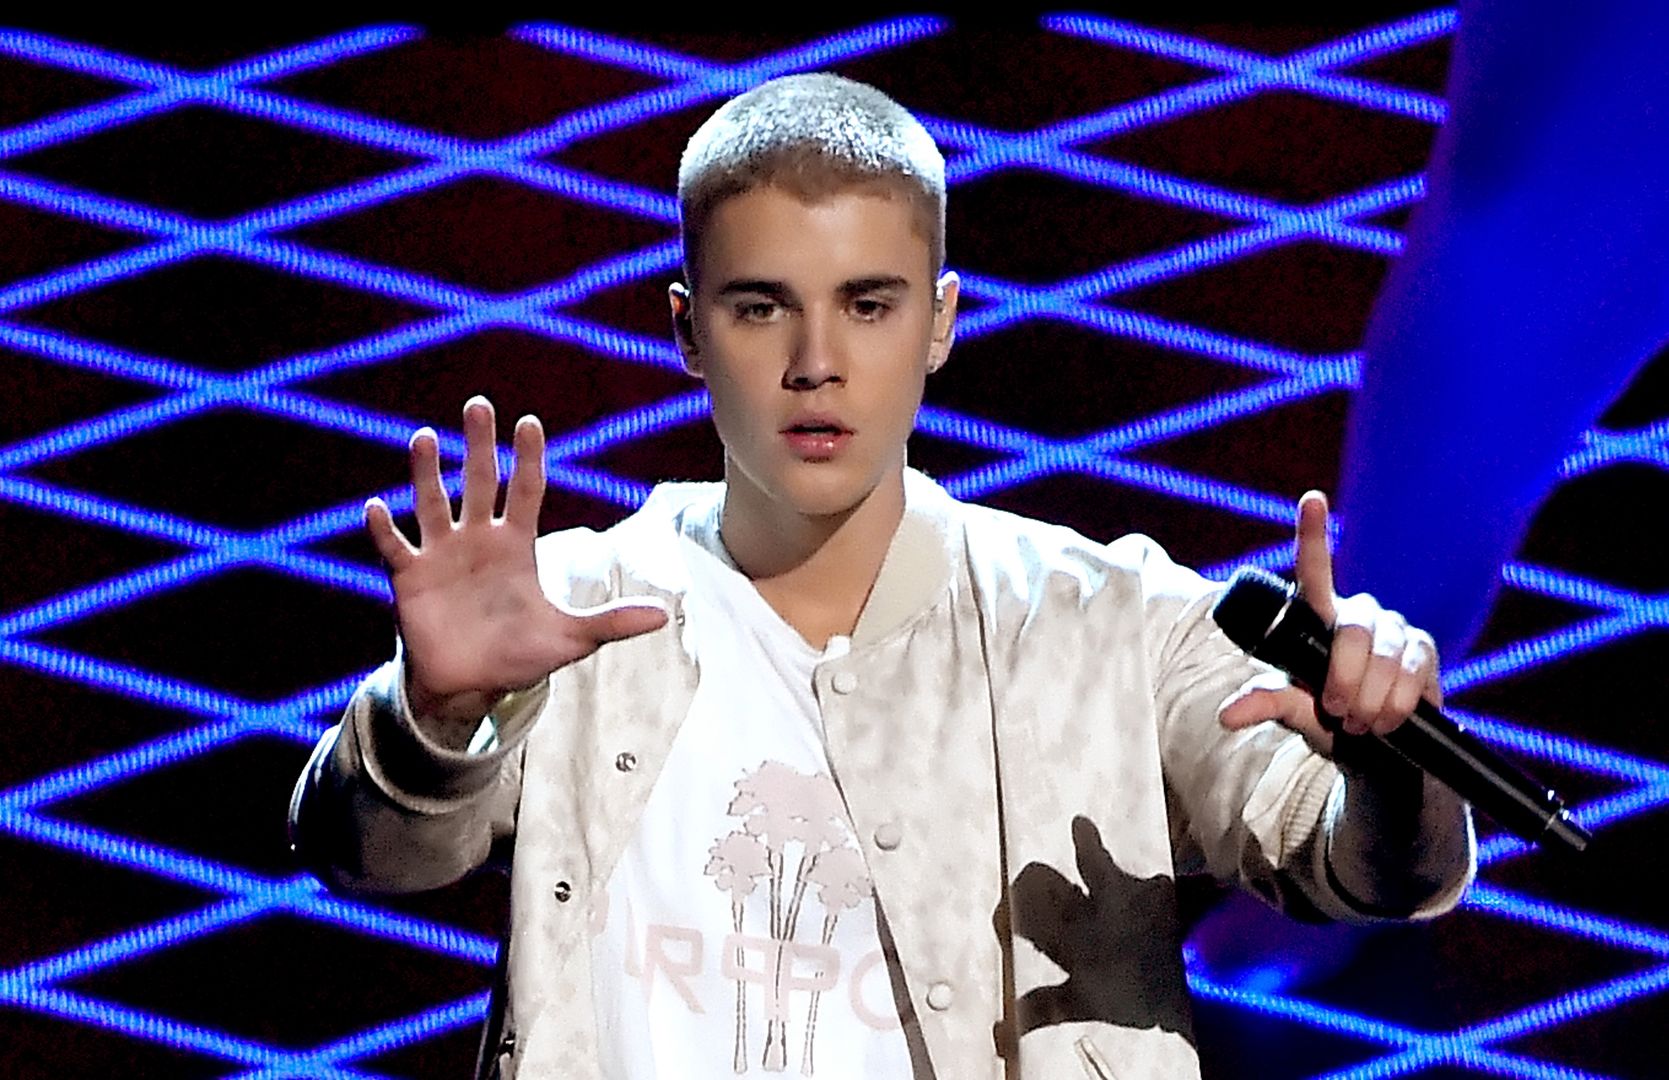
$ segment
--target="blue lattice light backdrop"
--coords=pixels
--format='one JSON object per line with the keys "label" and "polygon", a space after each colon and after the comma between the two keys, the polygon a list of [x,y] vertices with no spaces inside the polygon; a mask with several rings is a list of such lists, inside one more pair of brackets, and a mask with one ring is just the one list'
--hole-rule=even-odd
{"label": "blue lattice light backdrop", "polygon": [[[955,360],[931,388],[911,455],[958,494],[1069,522],[1102,538],[1138,527],[1212,573],[1245,561],[1286,568],[1292,499],[1308,485],[1330,487],[1366,309],[1422,185],[1454,14],[1441,9],[1346,31],[1229,27],[1183,33],[1094,16],[1049,17],[1025,33],[906,18],[803,38],[631,38],[544,24],[496,38],[436,38],[411,27],[368,27],[280,45],[131,48],[0,29],[0,384],[10,392],[0,457],[5,554],[0,643],[8,684],[0,815],[8,931],[0,953],[0,1071],[7,1075],[440,1076],[467,1069],[502,924],[503,883],[481,878],[434,897],[383,902],[332,896],[286,861],[281,804],[307,750],[389,642],[388,589],[358,525],[369,494],[405,509],[402,455],[411,429],[433,423],[452,466],[462,459],[456,412],[467,394],[486,389],[507,417],[536,410],[551,429],[546,526],[612,521],[667,475],[712,475],[718,462],[704,395],[683,377],[664,325],[663,283],[677,272],[672,167],[684,137],[720,99],[781,72],[830,67],[879,84],[919,112],[950,158],[951,252],[967,300]],[[1658,553],[1617,526],[1616,506],[1660,500],[1669,456],[1656,364],[1571,455],[1477,651],[1449,661],[1446,687],[1461,716],[1560,785],[1611,852],[1575,869],[1488,835],[1481,881],[1463,912],[1431,929],[1285,939],[1290,954],[1218,948],[1233,911],[1203,924],[1189,953],[1207,1065],[1218,1075],[1650,1075],[1623,1032],[1669,1015],[1669,919],[1625,888],[1625,860],[1652,861],[1669,794],[1669,752],[1655,714],[1665,676],[1647,661],[1669,614]],[[1584,685],[1609,685],[1602,716]]]}

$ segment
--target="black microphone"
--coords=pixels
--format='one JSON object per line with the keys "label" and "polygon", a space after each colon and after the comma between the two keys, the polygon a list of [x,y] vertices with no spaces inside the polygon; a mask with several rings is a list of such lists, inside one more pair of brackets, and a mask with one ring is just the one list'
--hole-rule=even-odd
{"label": "black microphone", "polygon": [[[1514,836],[1529,842],[1558,845],[1577,852],[1584,851],[1592,836],[1571,819],[1560,797],[1500,756],[1490,746],[1427,701],[1421,700],[1412,716],[1380,740],[1443,783]],[[1296,587],[1259,568],[1241,567],[1211,613],[1215,622],[1238,647],[1290,675],[1295,683],[1316,694],[1325,684],[1334,632],[1297,594]]]}

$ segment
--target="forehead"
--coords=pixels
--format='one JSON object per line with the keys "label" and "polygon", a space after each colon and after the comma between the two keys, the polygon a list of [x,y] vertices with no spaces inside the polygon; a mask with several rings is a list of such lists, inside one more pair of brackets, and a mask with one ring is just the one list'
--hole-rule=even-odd
{"label": "forehead", "polygon": [[910,200],[882,186],[854,187],[808,197],[767,184],[722,200],[708,215],[696,251],[702,283],[723,287],[724,281],[742,278],[800,283],[807,287],[824,282],[835,283],[855,277],[892,276],[911,280],[931,278],[934,267],[931,246]]}

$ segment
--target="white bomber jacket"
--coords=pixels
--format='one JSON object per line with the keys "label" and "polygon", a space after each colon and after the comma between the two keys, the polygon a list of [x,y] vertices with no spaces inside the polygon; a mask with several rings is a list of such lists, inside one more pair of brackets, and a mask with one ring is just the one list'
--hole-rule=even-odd
{"label": "white bomber jacket", "polygon": [[[832,769],[861,840],[919,1038],[912,1041],[918,1076],[951,1080],[1197,1078],[1175,908],[1174,874],[1207,870],[1299,915],[1354,919],[1433,916],[1457,904],[1475,870],[1469,811],[1431,782],[1391,827],[1356,809],[1369,783],[1344,785],[1339,768],[1275,723],[1229,733],[1216,722],[1220,703],[1263,668],[1235,649],[1208,617],[1218,587],[1172,562],[1145,536],[1098,545],[1067,529],[956,501],[922,474],[906,472],[907,509],[845,657],[819,667],[816,687]],[[667,484],[616,528],[552,533],[537,542],[541,582],[553,600],[582,607],[621,597],[659,597],[675,614],[663,629],[606,646],[490,716],[469,754],[445,750],[420,734],[404,708],[398,657],[370,678],[317,748],[291,802],[292,835],[303,858],[338,888],[407,891],[443,886],[484,863],[495,842],[513,840],[510,935],[482,1064],[483,1075],[571,1080],[602,1076],[592,1005],[590,927],[700,678],[691,642],[704,630],[684,614],[684,538],[694,514],[716,521],[721,484]],[[1370,883],[1387,867],[1414,885],[1392,901]]]}

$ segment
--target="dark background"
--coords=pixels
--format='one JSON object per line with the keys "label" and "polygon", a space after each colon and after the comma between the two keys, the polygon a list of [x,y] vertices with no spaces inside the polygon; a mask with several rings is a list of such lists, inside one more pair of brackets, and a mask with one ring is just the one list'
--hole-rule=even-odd
{"label": "dark background", "polygon": [[[616,26],[563,46],[463,19],[293,69],[240,68],[209,90],[181,79],[351,33],[358,23],[219,31],[68,22],[0,32],[0,935],[0,1076],[467,1076],[506,892],[489,874],[431,896],[370,902],[329,898],[289,858],[282,811],[308,750],[358,678],[389,653],[393,630],[374,552],[356,527],[363,498],[402,490],[404,438],[424,422],[455,438],[464,398],[486,392],[504,420],[537,412],[565,458],[544,504],[545,527],[614,522],[658,479],[717,477],[720,450],[666,334],[671,188],[683,140],[730,89],[661,100],[696,79],[874,23],[858,16],[768,29]],[[1290,503],[1308,487],[1334,488],[1349,390],[1282,391],[1258,408],[1245,395],[1350,356],[1408,212],[1406,199],[1349,221],[1372,228],[1352,242],[1311,237],[1198,258],[1262,216],[1404,181],[1423,169],[1435,123],[1311,91],[1270,86],[1177,112],[1177,94],[1219,78],[1229,53],[1283,56],[1422,12],[1411,5],[1331,23],[1132,14],[1194,43],[1190,60],[1045,29],[1034,16],[899,28],[906,40],[833,60],[806,53],[756,74],[824,66],[879,85],[926,119],[952,162],[949,262],[965,276],[963,331],[950,364],[933,379],[911,460],[968,497],[1071,525],[1101,540],[1139,529],[1186,562],[1220,573],[1245,557],[1283,565]],[[1569,472],[1542,506],[1483,638],[1468,657],[1446,656],[1452,701],[1580,808],[1600,839],[1579,864],[1481,836],[1486,865],[1467,907],[1429,927],[1296,928],[1236,899],[1203,916],[1189,949],[1202,1053],[1211,1076],[1663,1076],[1654,1035],[1669,1018],[1669,916],[1660,897],[1669,747],[1660,717],[1665,573],[1650,510],[1665,500],[1663,362],[1624,391],[1602,425],[1642,434],[1636,458]],[[1411,34],[1329,73],[1440,100],[1449,33]],[[993,318],[1004,297],[1111,269],[1070,307]],[[450,172],[434,163],[578,116],[566,137]],[[1023,157],[979,176],[960,172],[995,132],[1046,132]],[[1085,136],[1056,126],[1125,107],[1126,126]],[[1058,445],[1104,435],[1099,458],[1060,460]],[[412,185],[372,198],[367,187],[426,168]],[[194,231],[256,215],[239,234]],[[553,287],[517,309],[482,307]]]}

